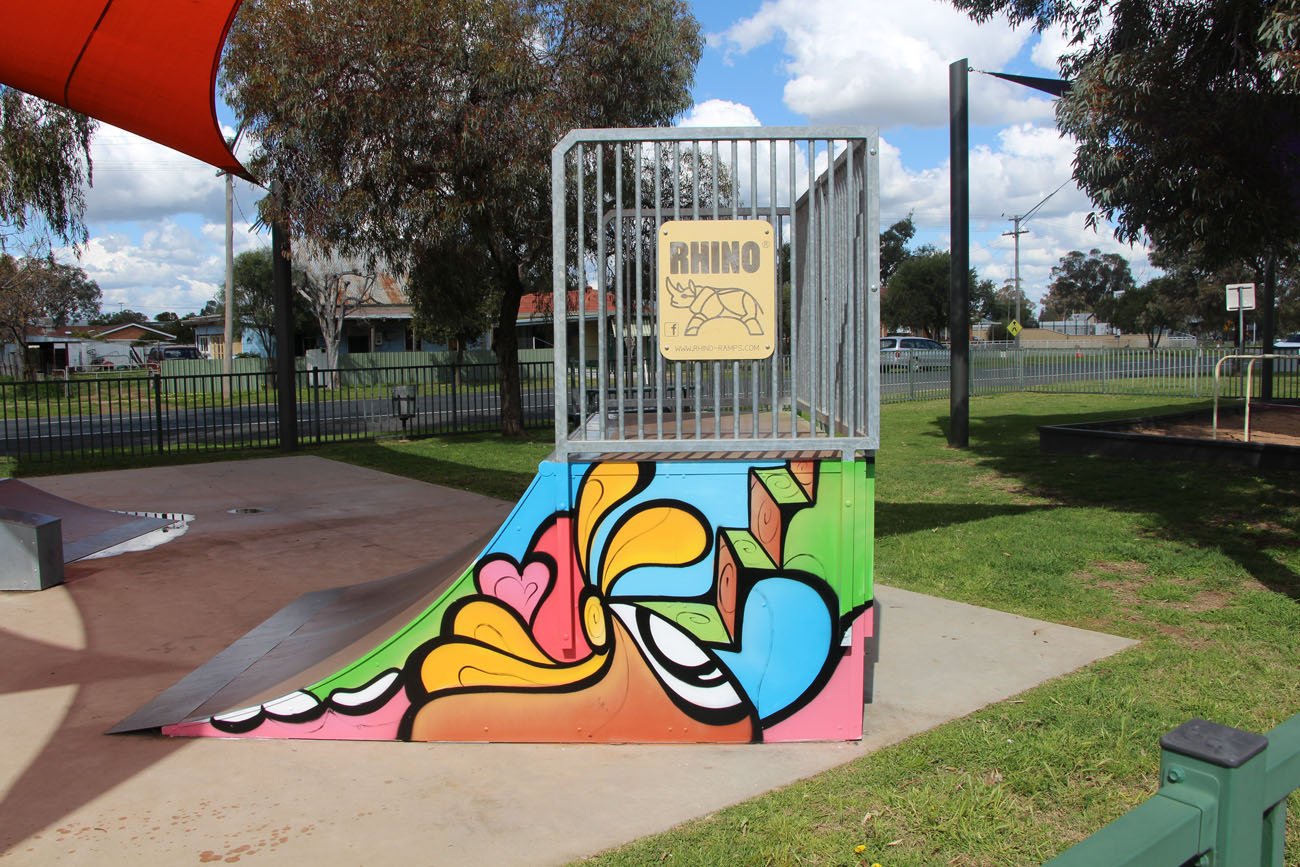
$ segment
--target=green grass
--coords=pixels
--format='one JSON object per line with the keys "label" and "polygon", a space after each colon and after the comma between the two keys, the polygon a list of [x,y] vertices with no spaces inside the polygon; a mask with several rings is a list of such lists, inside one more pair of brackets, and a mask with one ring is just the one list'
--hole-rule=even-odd
{"label": "green grass", "polygon": [[[889,405],[882,412],[882,444],[878,459],[876,577],[881,583],[1139,639],[1139,647],[830,772],[591,859],[590,864],[818,864],[949,865],[1038,864],[1120,815],[1155,791],[1159,736],[1195,715],[1262,733],[1300,709],[1300,473],[1261,478],[1242,471],[1188,465],[1040,455],[1035,428],[1042,423],[1178,411],[1192,402],[1143,398],[1017,394],[975,399],[971,405],[971,448],[959,452],[945,445],[947,403]],[[1300,796],[1292,796],[1287,864],[1300,864]]]}
{"label": "green grass", "polygon": [[496,434],[461,435],[411,440],[390,440],[334,444],[313,448],[310,453],[428,482],[444,485],[510,500],[516,499],[533,479],[539,462],[547,456],[553,447],[553,434],[548,430],[529,432],[523,439],[507,440]]}

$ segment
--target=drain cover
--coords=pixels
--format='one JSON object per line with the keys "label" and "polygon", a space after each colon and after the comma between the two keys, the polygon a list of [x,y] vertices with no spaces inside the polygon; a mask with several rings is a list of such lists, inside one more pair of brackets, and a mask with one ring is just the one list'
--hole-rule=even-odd
{"label": "drain cover", "polygon": [[228,510],[228,513],[236,515],[249,515],[262,513],[269,510],[259,507],[237,507]]}

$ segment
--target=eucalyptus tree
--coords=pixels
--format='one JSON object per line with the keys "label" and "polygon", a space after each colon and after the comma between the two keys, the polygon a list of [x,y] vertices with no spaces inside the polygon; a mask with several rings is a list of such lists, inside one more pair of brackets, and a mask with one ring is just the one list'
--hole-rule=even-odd
{"label": "eucalyptus tree", "polygon": [[21,245],[30,250],[46,246],[52,238],[67,243],[82,243],[88,238],[83,219],[85,205],[84,189],[92,179],[90,143],[96,124],[85,116],[0,84],[0,248],[21,236],[28,240]]}
{"label": "eucalyptus tree", "polygon": [[1068,253],[1051,269],[1049,291],[1043,299],[1044,318],[1060,320],[1077,313],[1093,313],[1104,319],[1109,309],[1108,305],[1136,285],[1127,260],[1115,253],[1102,253],[1095,248],[1086,253],[1075,250]]}
{"label": "eucalyptus tree", "polygon": [[[885,284],[880,304],[882,320],[890,330],[906,328],[937,338],[945,333],[949,324],[951,254],[947,251],[940,251],[924,245],[899,263]],[[992,281],[982,278],[971,268],[969,305],[972,318],[978,319],[990,313],[994,302],[995,286]]]}
{"label": "eucalyptus tree", "polygon": [[[550,285],[550,148],[572,127],[660,126],[690,107],[689,89],[702,47],[701,31],[684,0],[515,0],[335,0],[324,9],[314,0],[247,0],[230,33],[223,77],[224,94],[261,146],[250,167],[263,179],[280,181],[280,198],[264,202],[264,218],[285,220],[293,236],[408,273],[429,250],[463,261],[475,256],[485,302],[493,312],[505,434],[523,432],[515,327],[521,296]],[[439,284],[421,280],[414,291],[439,293]],[[448,305],[420,305],[415,307],[446,310]]]}

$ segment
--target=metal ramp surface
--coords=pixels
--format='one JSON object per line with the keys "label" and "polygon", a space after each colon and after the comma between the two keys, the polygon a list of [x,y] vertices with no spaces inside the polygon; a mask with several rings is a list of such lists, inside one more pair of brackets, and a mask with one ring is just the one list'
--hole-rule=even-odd
{"label": "metal ramp surface", "polygon": [[165,517],[142,517],[89,506],[47,492],[18,480],[9,478],[0,480],[0,509],[6,508],[60,519],[62,527],[63,563],[70,563],[152,532],[173,523],[173,519]]}

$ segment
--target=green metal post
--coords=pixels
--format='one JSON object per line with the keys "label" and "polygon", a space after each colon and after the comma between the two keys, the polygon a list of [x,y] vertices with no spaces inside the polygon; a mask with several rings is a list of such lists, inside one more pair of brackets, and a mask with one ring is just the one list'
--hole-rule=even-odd
{"label": "green metal post", "polygon": [[1260,735],[1193,718],[1161,738],[1161,795],[1202,808],[1200,849],[1203,854],[1197,864],[1209,867],[1268,864],[1262,860],[1264,835],[1261,823],[1266,806],[1263,800],[1268,739]]}
{"label": "green metal post", "polygon": [[1047,863],[1055,867],[1283,867],[1286,797],[1300,786],[1300,713],[1270,731],[1267,737],[1194,718],[1161,738],[1161,787],[1150,799]]}

